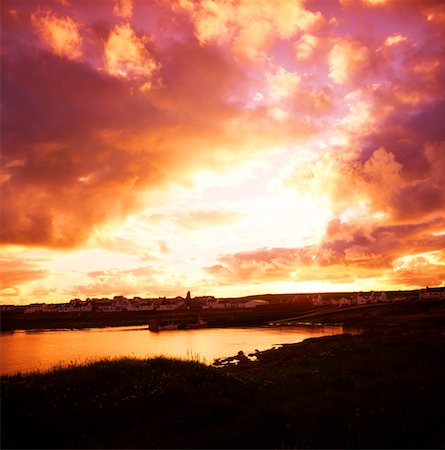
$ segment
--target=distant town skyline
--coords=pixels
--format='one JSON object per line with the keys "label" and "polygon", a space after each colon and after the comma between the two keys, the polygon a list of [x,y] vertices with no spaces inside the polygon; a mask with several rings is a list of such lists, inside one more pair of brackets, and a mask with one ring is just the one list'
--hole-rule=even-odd
{"label": "distant town skyline", "polygon": [[350,0],[133,0],[77,2],[72,0],[8,0],[1,4],[1,99],[0,304],[61,303],[75,297],[171,297],[190,290],[197,296],[233,297],[265,293],[298,293],[411,289],[445,285],[445,6],[442,1]]}

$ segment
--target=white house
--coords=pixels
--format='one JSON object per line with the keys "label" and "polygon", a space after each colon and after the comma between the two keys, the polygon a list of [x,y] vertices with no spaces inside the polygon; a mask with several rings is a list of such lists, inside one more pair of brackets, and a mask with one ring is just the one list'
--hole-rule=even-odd
{"label": "white house", "polygon": [[383,292],[377,293],[378,292],[373,293],[373,297],[376,303],[377,302],[386,302],[388,301],[387,297],[386,292],[382,291]]}
{"label": "white house", "polygon": [[203,305],[202,309],[233,309],[238,307],[238,303],[235,303],[229,300],[221,299],[219,299],[215,301],[209,301],[204,305]]}
{"label": "white house", "polygon": [[369,298],[361,294],[357,294],[356,297],[355,301],[357,305],[362,305],[370,303],[370,302]]}
{"label": "white house", "polygon": [[352,300],[351,298],[341,297],[338,304],[339,307],[344,306],[351,306],[352,304]]}
{"label": "white house", "polygon": [[178,309],[181,305],[181,304],[171,300],[169,301],[163,301],[156,309],[160,311],[170,311]]}
{"label": "white house", "polygon": [[420,299],[445,299],[445,286],[441,287],[436,287],[432,288],[426,287],[425,289],[421,289],[419,295]]}
{"label": "white house", "polygon": [[218,306],[219,301],[214,297],[207,297],[202,305],[202,309],[216,309],[218,308],[217,304]]}
{"label": "white house", "polygon": [[96,305],[96,310],[102,312],[115,312],[120,310],[120,308],[115,305],[111,300],[107,300],[109,301],[105,301],[97,302]]}
{"label": "white house", "polygon": [[73,311],[80,312],[90,312],[93,310],[93,306],[91,302],[85,302],[81,303],[83,304],[77,305],[73,308]]}
{"label": "white house", "polygon": [[88,301],[83,301],[77,298],[76,299],[72,299],[69,304],[70,308],[62,312],[89,312],[93,310],[92,302]]}
{"label": "white house", "polygon": [[151,311],[155,309],[152,301],[140,301],[139,304],[139,310],[142,311]]}
{"label": "white house", "polygon": [[41,312],[46,305],[45,303],[42,303],[38,304],[31,304],[26,308],[25,313],[26,314],[36,313],[37,312]]}
{"label": "white house", "polygon": [[15,306],[13,305],[0,305],[0,311],[10,311],[15,309]]}

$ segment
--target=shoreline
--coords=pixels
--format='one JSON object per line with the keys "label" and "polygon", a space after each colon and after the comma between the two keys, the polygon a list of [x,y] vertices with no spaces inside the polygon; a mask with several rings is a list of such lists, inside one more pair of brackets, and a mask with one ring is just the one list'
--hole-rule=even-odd
{"label": "shoreline", "polygon": [[171,312],[98,312],[60,313],[42,313],[26,314],[22,312],[13,312],[5,311],[0,314],[0,331],[6,331],[40,329],[56,329],[60,328],[69,329],[95,328],[125,326],[148,326],[150,319],[157,319],[163,321],[194,321],[198,316],[207,321],[209,327],[225,328],[239,325],[244,326],[253,326],[265,324],[270,321],[283,319],[297,315],[310,309],[310,303],[305,301],[293,304],[279,304],[263,306],[250,310],[236,309],[224,311],[200,310],[186,310]]}
{"label": "shoreline", "polygon": [[[80,365],[86,362],[103,358],[135,357],[141,359],[160,356],[180,358],[185,360],[198,359],[211,366],[215,359],[222,359],[242,349],[248,353],[258,348],[263,351],[284,343],[296,343],[305,338],[343,333],[343,327],[306,327],[294,326],[290,327],[256,326],[240,326],[228,328],[189,330],[185,329],[156,332],[151,332],[147,327],[133,326],[72,330],[28,330],[5,333],[1,335],[2,340],[1,344],[6,353],[2,357],[1,375],[30,372],[34,370],[47,371],[61,364],[68,364],[73,361]],[[34,342],[40,342],[42,357],[35,353],[30,353],[29,358],[23,359],[23,355]],[[83,351],[72,350],[78,345],[86,346]],[[64,341],[70,345],[70,349],[64,349]],[[51,349],[51,354],[46,354],[45,349]],[[115,343],[118,349],[114,350]]]}
{"label": "shoreline", "polygon": [[321,306],[315,307],[309,302],[301,302],[293,304],[278,304],[260,307],[250,310],[233,310],[225,311],[195,310],[171,312],[119,312],[41,313],[29,314],[5,311],[0,314],[0,332],[6,332],[24,330],[53,330],[57,329],[76,330],[90,328],[98,328],[132,326],[148,326],[149,321],[153,319],[169,322],[173,321],[184,322],[196,319],[198,316],[208,322],[208,328],[227,328],[239,326],[264,326],[270,323],[283,326],[287,323],[312,326],[318,325],[323,326],[336,325],[363,328],[379,326],[389,326],[387,315],[392,315],[394,324],[401,322],[392,312],[405,309],[416,308],[421,312],[429,307],[445,304],[445,300],[406,300],[397,302],[380,303],[368,305],[337,307]]}
{"label": "shoreline", "polygon": [[[445,359],[445,301],[390,305],[371,315],[371,310],[343,310],[328,314],[331,323],[340,319],[346,324],[368,323],[363,333],[353,335],[348,333],[309,339],[259,352],[257,361],[216,368],[198,362],[161,358],[100,361],[33,374],[2,376],[2,448],[267,448],[442,448],[444,444],[445,402]],[[326,310],[313,315],[311,320],[318,322],[327,317]]]}

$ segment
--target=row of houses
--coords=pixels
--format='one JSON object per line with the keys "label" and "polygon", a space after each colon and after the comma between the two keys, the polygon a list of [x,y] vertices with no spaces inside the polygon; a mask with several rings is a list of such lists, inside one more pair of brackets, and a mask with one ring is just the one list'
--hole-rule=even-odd
{"label": "row of houses", "polygon": [[169,299],[165,298],[155,298],[157,299],[135,297],[131,299],[121,296],[116,296],[112,299],[106,298],[89,298],[82,300],[77,298],[73,299],[68,303],[60,304],[54,304],[38,303],[29,305],[24,312],[28,314],[43,312],[90,312],[94,311],[101,312],[142,311],[170,311],[182,309],[226,309],[253,308],[270,304],[268,300],[255,300],[234,302],[234,301],[223,299],[217,299],[212,296],[207,296],[191,298],[188,295],[187,298],[179,297]]}
{"label": "row of houses", "polygon": [[50,304],[42,303],[29,305],[25,311],[26,314],[41,312],[90,312],[94,311],[101,312],[142,311],[167,310],[177,309],[185,302],[181,296],[174,299],[156,298],[147,298],[135,297],[131,299],[121,296],[116,296],[112,299],[106,298],[89,298],[82,300],[78,298],[72,299],[69,303],[59,304]]}
{"label": "row of houses", "polygon": [[441,287],[436,287],[432,288],[426,287],[425,289],[421,289],[419,293],[419,298],[427,300],[432,299],[445,299],[445,286]]}
{"label": "row of houses", "polygon": [[350,294],[314,294],[311,299],[314,306],[330,305],[331,306],[346,306],[370,304],[382,303],[406,300],[411,299],[427,300],[436,299],[445,299],[445,286],[432,288],[427,287],[414,292],[409,295],[405,292],[389,297],[386,292],[376,292],[372,291],[368,293],[359,292]]}
{"label": "row of houses", "polygon": [[312,297],[312,304],[315,306],[329,305],[334,306],[346,306],[381,303],[389,301],[385,292],[371,292],[367,294],[359,292],[349,295],[317,294]]}
{"label": "row of houses", "polygon": [[[262,299],[218,299],[212,296],[191,297],[189,292],[185,298],[179,296],[175,298],[148,298],[134,297],[130,299],[123,296],[116,296],[111,299],[107,298],[89,298],[83,300],[76,298],[67,303],[57,304],[38,303],[29,305],[25,310],[26,314],[41,312],[89,312],[93,311],[104,312],[135,311],[171,311],[181,309],[225,310],[234,309],[247,309],[270,305],[270,300]],[[420,300],[439,299],[445,299],[445,286],[433,288],[427,287],[418,291],[413,291],[409,297],[403,292],[398,295],[394,295],[383,292],[373,292],[367,293],[359,292],[351,294],[315,294],[308,297],[315,306],[327,305],[336,306],[346,306],[381,303],[402,300],[409,298],[419,298]],[[16,307],[11,305],[2,305],[1,311],[12,310]],[[297,302],[302,299],[297,296],[292,301]]]}
{"label": "row of houses", "polygon": [[239,301],[235,302],[231,300],[224,299],[216,300],[207,302],[201,306],[201,309],[248,309],[255,308],[261,306],[265,306],[270,305],[270,301],[262,299],[244,300]]}

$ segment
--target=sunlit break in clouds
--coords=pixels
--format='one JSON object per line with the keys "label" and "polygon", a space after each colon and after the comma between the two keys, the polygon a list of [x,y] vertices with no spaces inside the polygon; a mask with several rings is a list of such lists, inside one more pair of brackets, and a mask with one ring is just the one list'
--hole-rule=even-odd
{"label": "sunlit break in clouds", "polygon": [[445,7],[442,1],[350,0],[213,0],[23,1],[5,0],[1,6],[1,273],[1,303],[61,302],[73,297],[182,295],[187,289],[198,295],[232,296],[256,293],[397,289],[442,285],[445,280]]}

